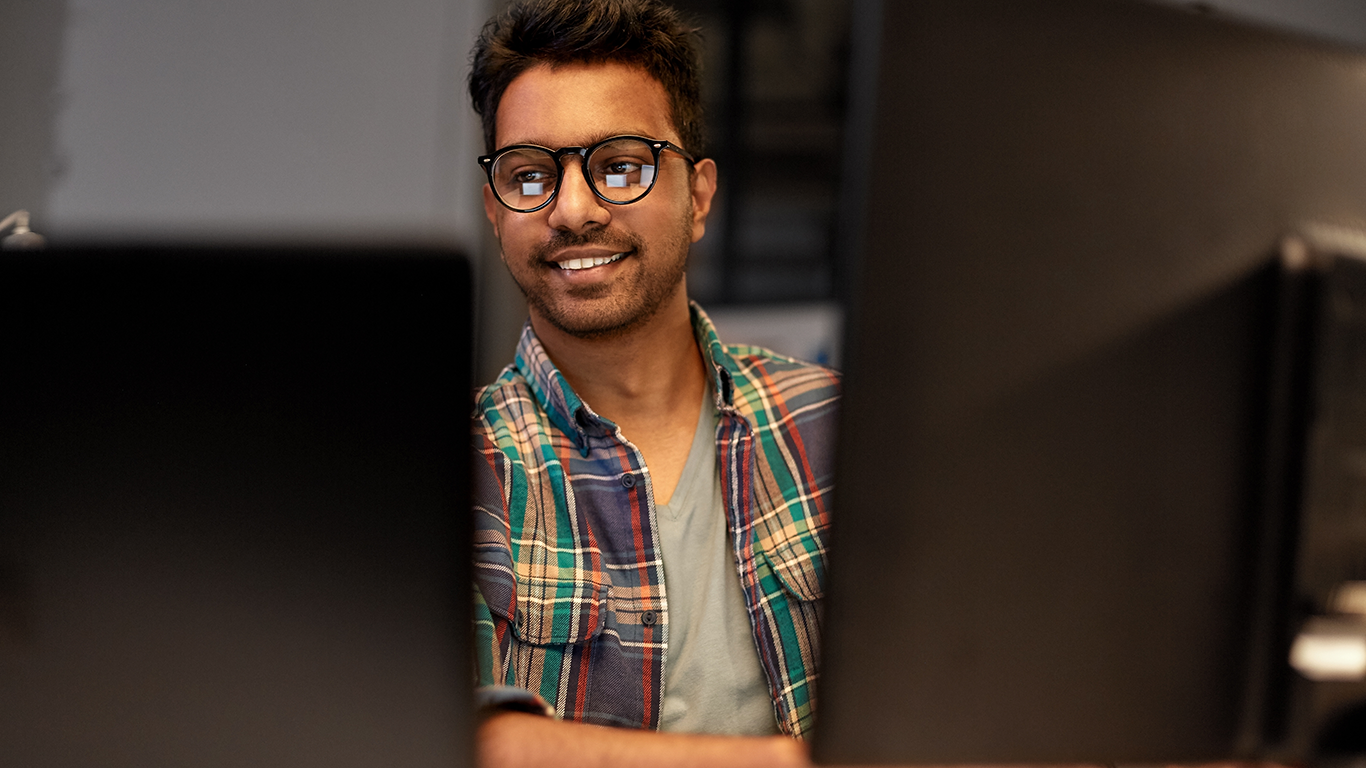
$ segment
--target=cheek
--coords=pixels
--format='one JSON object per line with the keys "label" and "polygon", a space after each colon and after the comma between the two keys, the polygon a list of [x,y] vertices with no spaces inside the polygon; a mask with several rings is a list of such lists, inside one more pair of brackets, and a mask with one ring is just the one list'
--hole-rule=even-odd
{"label": "cheek", "polygon": [[545,226],[544,221],[536,214],[523,214],[512,212],[499,205],[492,218],[494,234],[505,249],[515,250],[517,243],[524,243],[531,239],[534,233],[543,230]]}
{"label": "cheek", "polygon": [[655,189],[651,196],[657,193],[666,192],[655,202],[657,206],[652,212],[651,220],[659,233],[664,234],[671,240],[692,235],[686,239],[694,241],[701,236],[703,223],[696,214],[688,182],[685,176],[672,184],[667,190]]}

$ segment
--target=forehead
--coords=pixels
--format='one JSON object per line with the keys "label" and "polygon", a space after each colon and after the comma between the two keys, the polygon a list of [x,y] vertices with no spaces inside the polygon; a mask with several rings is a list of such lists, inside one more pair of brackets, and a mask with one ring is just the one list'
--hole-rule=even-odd
{"label": "forehead", "polygon": [[642,68],[616,63],[597,64],[538,65],[525,71],[510,83],[500,100],[496,116],[496,147],[525,143],[554,147],[587,144],[615,135],[634,134],[680,142],[671,122],[667,96],[662,85]]}

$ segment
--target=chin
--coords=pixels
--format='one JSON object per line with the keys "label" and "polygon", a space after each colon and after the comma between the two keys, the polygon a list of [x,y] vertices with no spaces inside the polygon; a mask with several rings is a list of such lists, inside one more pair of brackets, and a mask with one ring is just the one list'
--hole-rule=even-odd
{"label": "chin", "polygon": [[591,308],[587,307],[561,308],[538,307],[538,314],[552,326],[564,333],[586,340],[599,340],[620,337],[644,325],[657,314],[663,303],[659,302],[648,306],[610,307]]}
{"label": "chin", "polygon": [[607,317],[566,317],[556,314],[542,315],[547,322],[562,332],[584,340],[599,340],[619,337],[644,324],[648,317],[629,317],[625,318]]}

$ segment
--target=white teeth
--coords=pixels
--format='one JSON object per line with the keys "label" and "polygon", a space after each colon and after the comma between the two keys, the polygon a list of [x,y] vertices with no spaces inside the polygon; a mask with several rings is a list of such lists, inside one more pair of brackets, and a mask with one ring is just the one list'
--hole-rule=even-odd
{"label": "white teeth", "polygon": [[616,261],[627,255],[624,252],[615,254],[609,257],[598,257],[582,259],[571,259],[556,263],[559,268],[565,270],[579,270],[599,266]]}

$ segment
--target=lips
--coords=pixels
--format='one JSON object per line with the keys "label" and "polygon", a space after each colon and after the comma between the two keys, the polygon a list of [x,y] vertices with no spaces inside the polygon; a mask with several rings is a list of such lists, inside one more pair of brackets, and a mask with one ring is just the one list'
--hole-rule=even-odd
{"label": "lips", "polygon": [[610,256],[568,259],[560,262],[555,262],[555,266],[562,270],[576,271],[604,265],[610,263],[620,260],[626,256],[627,252],[621,252]]}

